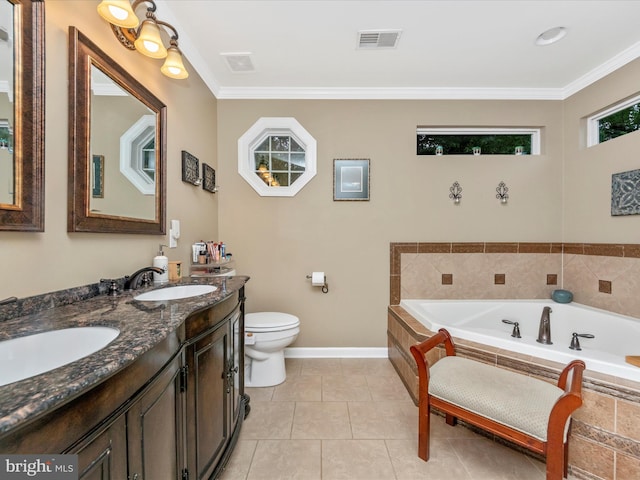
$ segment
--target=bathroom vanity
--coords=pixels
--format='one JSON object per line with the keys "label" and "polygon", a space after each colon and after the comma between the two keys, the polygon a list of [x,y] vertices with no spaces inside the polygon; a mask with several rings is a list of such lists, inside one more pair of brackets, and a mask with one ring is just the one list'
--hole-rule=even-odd
{"label": "bathroom vanity", "polygon": [[92,299],[3,322],[3,329],[24,328],[34,321],[34,328],[65,328],[74,324],[83,326],[100,324],[118,328],[121,334],[106,348],[80,360],[41,375],[0,387],[0,453],[59,453],[78,454],[79,479],[147,480],[216,478],[221,472],[235,445],[243,419],[248,411],[248,397],[244,395],[243,377],[244,371],[244,285],[249,277],[230,277],[223,279],[199,279],[198,283],[212,284],[219,288],[214,293],[186,299],[157,302],[139,302],[130,293],[108,298],[104,295]]}

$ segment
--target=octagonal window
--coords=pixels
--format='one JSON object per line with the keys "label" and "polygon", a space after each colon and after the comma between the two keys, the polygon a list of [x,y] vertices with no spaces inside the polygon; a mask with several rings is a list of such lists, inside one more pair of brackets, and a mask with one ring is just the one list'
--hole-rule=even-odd
{"label": "octagonal window", "polygon": [[260,196],[293,196],[316,175],[316,141],[294,118],[284,117],[262,117],[238,140],[238,172],[254,189]]}
{"label": "octagonal window", "polygon": [[123,134],[120,139],[120,171],[139,191],[145,195],[153,195],[156,193],[155,182],[155,161],[156,157],[155,140],[155,135],[156,123],[155,115],[144,115]]}

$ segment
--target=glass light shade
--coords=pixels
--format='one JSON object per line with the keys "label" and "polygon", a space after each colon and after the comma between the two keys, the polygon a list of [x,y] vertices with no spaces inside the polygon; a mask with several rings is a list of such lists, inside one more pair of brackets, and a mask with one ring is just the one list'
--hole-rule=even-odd
{"label": "glass light shade", "polygon": [[173,45],[168,48],[166,60],[161,68],[161,72],[168,77],[176,79],[186,79],[189,75],[183,63],[181,51],[175,46]]}
{"label": "glass light shade", "polygon": [[163,44],[160,34],[160,30],[156,22],[150,19],[145,19],[142,24],[137,38],[134,43],[136,50],[145,55],[152,58],[165,58],[167,55],[167,51]]}
{"label": "glass light shade", "polygon": [[124,28],[136,28],[140,22],[138,18],[135,14],[130,4],[129,0],[104,0],[98,5],[97,10],[100,16],[112,24]]}

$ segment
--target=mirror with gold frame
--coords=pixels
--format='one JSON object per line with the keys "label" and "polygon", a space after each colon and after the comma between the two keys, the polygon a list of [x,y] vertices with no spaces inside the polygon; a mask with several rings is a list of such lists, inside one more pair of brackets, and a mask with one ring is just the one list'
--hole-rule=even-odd
{"label": "mirror with gold frame", "polygon": [[42,0],[0,0],[0,230],[11,231],[44,231],[44,223],[44,4]]}
{"label": "mirror with gold frame", "polygon": [[69,126],[68,232],[165,234],[166,150],[166,106],[119,65],[74,27],[69,27]]}

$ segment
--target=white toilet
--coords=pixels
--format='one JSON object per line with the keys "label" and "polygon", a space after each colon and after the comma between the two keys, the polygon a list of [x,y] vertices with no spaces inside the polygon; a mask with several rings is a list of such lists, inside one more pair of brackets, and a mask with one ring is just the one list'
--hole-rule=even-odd
{"label": "white toilet", "polygon": [[257,312],[245,314],[245,387],[264,387],[277,385],[285,381],[286,377],[284,354],[284,348],[294,342],[298,335],[300,322],[297,316],[278,312]]}

